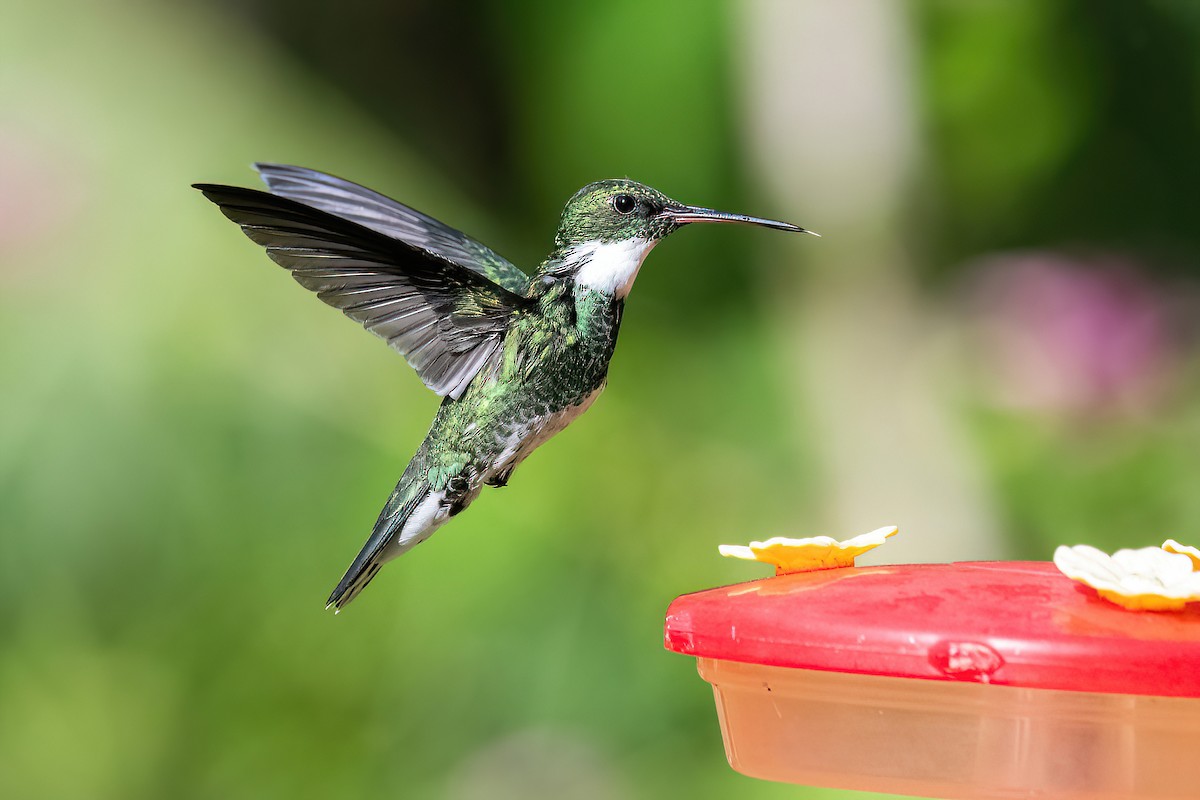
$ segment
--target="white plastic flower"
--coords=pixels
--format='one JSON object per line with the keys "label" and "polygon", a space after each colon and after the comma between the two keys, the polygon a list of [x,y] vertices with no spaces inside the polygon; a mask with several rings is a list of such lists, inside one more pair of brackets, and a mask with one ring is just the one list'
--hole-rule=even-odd
{"label": "white plastic flower", "polygon": [[1077,545],[1073,547],[1061,546],[1055,550],[1054,564],[1068,577],[1093,588],[1105,599],[1131,610],[1182,610],[1187,603],[1200,601],[1200,572],[1193,571],[1191,559],[1186,555],[1174,553],[1155,547],[1119,550],[1111,556],[1089,545]]}
{"label": "white plastic flower", "polygon": [[899,532],[896,526],[889,526],[843,541],[839,541],[827,536],[822,536],[799,539],[775,537],[763,542],[751,542],[748,546],[738,545],[719,545],[719,551],[722,556],[759,561],[776,565],[776,575],[849,566],[853,566],[855,557],[885,543],[886,539]]}
{"label": "white plastic flower", "polygon": [[1162,549],[1170,553],[1185,555],[1191,559],[1193,572],[1200,570],[1200,550],[1195,547],[1183,545],[1172,539],[1168,539],[1162,544]]}

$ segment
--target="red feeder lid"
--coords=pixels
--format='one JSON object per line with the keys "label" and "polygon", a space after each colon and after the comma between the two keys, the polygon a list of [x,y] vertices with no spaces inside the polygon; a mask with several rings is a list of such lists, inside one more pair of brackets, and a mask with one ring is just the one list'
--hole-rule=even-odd
{"label": "red feeder lid", "polygon": [[1132,612],[1119,608],[1064,576],[1050,562],[980,562],[832,569],[781,576],[680,596],[667,609],[664,646],[673,651],[694,656],[786,667],[937,680],[965,680],[1021,687],[1163,696],[1200,697],[1200,604],[1191,604],[1183,612]]}

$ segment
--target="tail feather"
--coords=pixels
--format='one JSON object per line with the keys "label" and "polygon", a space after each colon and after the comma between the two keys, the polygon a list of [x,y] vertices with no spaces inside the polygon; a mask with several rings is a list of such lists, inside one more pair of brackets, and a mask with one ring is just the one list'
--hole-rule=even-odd
{"label": "tail feather", "polygon": [[[377,519],[372,533],[329,597],[326,608],[334,608],[336,613],[350,603],[376,575],[382,565],[426,538],[434,526],[429,524],[431,520],[413,518],[414,513],[430,496],[432,488],[425,480],[411,480],[406,474],[397,486]],[[411,519],[414,530],[405,530]]]}
{"label": "tail feather", "polygon": [[369,564],[355,572],[349,569],[327,601],[326,609],[334,608],[335,614],[352,601],[369,583],[378,572],[383,562],[379,560],[372,560]]}

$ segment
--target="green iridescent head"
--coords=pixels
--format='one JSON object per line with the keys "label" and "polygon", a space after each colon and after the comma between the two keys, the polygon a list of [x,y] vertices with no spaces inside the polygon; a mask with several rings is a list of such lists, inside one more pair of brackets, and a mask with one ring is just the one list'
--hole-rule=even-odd
{"label": "green iridescent head", "polygon": [[591,241],[610,242],[637,238],[648,239],[660,239],[677,228],[678,224],[663,213],[666,208],[681,205],[651,187],[627,179],[612,179],[592,183],[579,190],[566,204],[555,239],[555,246],[565,248]]}
{"label": "green iridescent head", "polygon": [[637,239],[656,241],[668,235],[683,225],[694,222],[725,222],[751,224],[795,232],[811,232],[788,223],[685,205],[646,185],[627,179],[610,179],[589,184],[578,191],[568,202],[564,209],[555,239],[555,247],[561,250],[589,242],[607,243]]}

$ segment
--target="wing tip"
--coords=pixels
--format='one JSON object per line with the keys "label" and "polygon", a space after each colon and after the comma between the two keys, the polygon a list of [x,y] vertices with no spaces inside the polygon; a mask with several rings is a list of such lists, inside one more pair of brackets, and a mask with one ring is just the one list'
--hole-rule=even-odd
{"label": "wing tip", "polygon": [[198,190],[210,199],[216,201],[216,196],[229,196],[252,197],[258,195],[267,194],[253,189],[242,187],[229,185],[201,182],[203,183],[192,183],[191,187]]}
{"label": "wing tip", "polygon": [[261,161],[256,161],[251,164],[252,169],[265,179],[264,172],[274,172],[295,171],[302,168],[292,165],[275,162]]}
{"label": "wing tip", "polygon": [[250,166],[258,173],[261,180],[273,189],[276,182],[281,181],[301,182],[306,181],[320,184],[332,181],[350,182],[332,175],[297,165],[273,162],[257,161]]}

